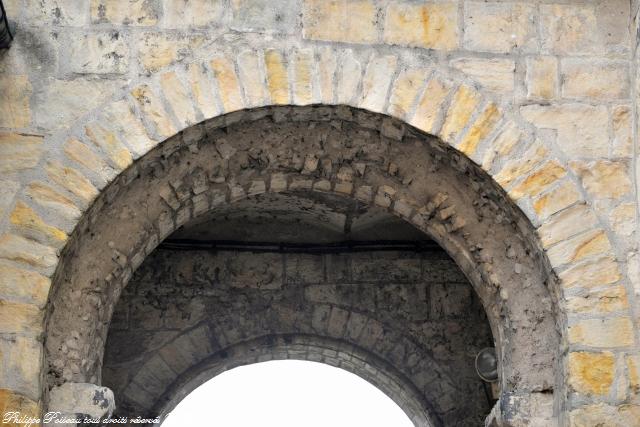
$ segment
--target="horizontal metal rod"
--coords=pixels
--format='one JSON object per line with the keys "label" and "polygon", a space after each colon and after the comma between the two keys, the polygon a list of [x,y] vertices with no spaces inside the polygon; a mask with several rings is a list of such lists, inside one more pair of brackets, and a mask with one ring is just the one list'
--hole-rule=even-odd
{"label": "horizontal metal rod", "polygon": [[331,253],[354,252],[389,251],[434,252],[442,252],[443,250],[437,243],[431,240],[411,241],[382,240],[378,241],[354,241],[350,240],[332,243],[296,243],[274,242],[256,242],[216,240],[174,239],[168,239],[160,244],[158,248],[166,250],[197,251],[207,250],[212,251],[264,252],[289,253]]}

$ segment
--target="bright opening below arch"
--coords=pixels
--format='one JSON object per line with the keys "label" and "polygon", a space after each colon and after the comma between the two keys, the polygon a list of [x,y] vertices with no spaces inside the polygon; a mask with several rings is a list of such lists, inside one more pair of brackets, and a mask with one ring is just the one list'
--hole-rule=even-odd
{"label": "bright opening below arch", "polygon": [[163,427],[203,426],[221,427],[414,427],[412,423],[400,407],[381,391],[365,380],[347,371],[324,364],[313,362],[288,360],[265,362],[239,367],[223,373],[201,385],[180,402],[163,423]]}

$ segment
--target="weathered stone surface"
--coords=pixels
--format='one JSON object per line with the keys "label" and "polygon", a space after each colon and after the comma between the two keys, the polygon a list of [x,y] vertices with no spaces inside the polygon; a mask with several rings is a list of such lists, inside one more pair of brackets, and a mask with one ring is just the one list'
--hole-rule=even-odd
{"label": "weathered stone surface", "polygon": [[540,195],[533,203],[533,207],[537,214],[542,220],[567,207],[577,202],[581,196],[575,184],[569,180],[565,180],[564,182]]}
{"label": "weathered stone surface", "polygon": [[632,115],[629,107],[625,105],[614,108],[612,112],[612,120],[613,134],[614,138],[612,142],[612,153],[614,157],[631,157],[633,150],[632,124],[631,119]]}
{"label": "weathered stone surface", "polygon": [[626,355],[626,366],[628,371],[629,379],[629,386],[632,392],[636,394],[640,393],[640,355]]}
{"label": "weathered stone surface", "polygon": [[444,123],[438,135],[447,143],[453,145],[457,135],[464,129],[478,105],[480,101],[480,95],[472,88],[466,85],[461,85],[454,95],[449,108],[446,114]]}
{"label": "weathered stone surface", "polygon": [[632,185],[627,162],[619,161],[614,161],[601,160],[593,162],[589,162],[573,161],[569,163],[571,167],[581,179],[586,190],[595,198],[604,198],[617,199],[627,194],[631,191]]}
{"label": "weathered stone surface", "polygon": [[574,266],[564,271],[559,274],[563,287],[596,287],[616,282],[622,278],[616,260],[610,257],[606,256],[597,259],[588,261]]}
{"label": "weathered stone surface", "polygon": [[69,40],[68,55],[68,61],[63,62],[64,66],[69,72],[83,74],[123,74],[127,72],[129,68],[129,45],[120,32],[116,31],[84,34],[78,37],[74,37]]}
{"label": "weathered stone surface", "polygon": [[[0,300],[0,333],[23,333],[37,335],[42,331],[42,327],[44,311],[39,309],[36,305],[21,303],[17,303]],[[0,249],[0,257],[3,253],[1,247]],[[5,244],[1,240],[0,244]]]}
{"label": "weathered stone surface", "polygon": [[160,83],[165,99],[169,102],[170,107],[182,126],[186,127],[197,122],[196,113],[190,95],[185,87],[180,80],[175,72],[169,72],[160,76]]}
{"label": "weathered stone surface", "polygon": [[51,283],[50,279],[34,272],[18,268],[8,265],[0,264],[0,298],[7,301],[28,303],[33,304],[40,309],[44,308],[47,298]]}
{"label": "weathered stone surface", "polygon": [[372,58],[366,69],[362,84],[362,99],[360,103],[361,107],[370,111],[378,112],[382,112],[386,101],[391,80],[397,65],[397,58],[394,56],[385,56]]}
{"label": "weathered stone surface", "polygon": [[532,105],[521,107],[520,112],[524,118],[540,128],[557,130],[557,144],[569,157],[599,157],[608,155],[608,113],[606,107],[581,104],[565,104],[552,106]]}
{"label": "weathered stone surface", "polygon": [[97,147],[105,152],[111,160],[112,163],[120,170],[126,169],[133,161],[132,155],[116,134],[102,126],[100,123],[91,123],[85,127],[85,132],[90,141]]}
{"label": "weathered stone surface", "polygon": [[270,0],[231,0],[233,19],[232,17],[231,28],[243,31],[263,31],[281,33],[293,33],[298,24],[298,18],[300,15],[300,2],[293,0],[284,0],[276,5]]}
{"label": "weathered stone surface", "polygon": [[0,104],[0,127],[19,128],[27,127],[30,124],[32,115],[29,103],[30,96],[32,92],[32,88],[27,75],[0,75],[0,92],[2,95],[2,101]]}
{"label": "weathered stone surface", "polygon": [[630,404],[624,404],[617,406],[610,405],[605,403],[598,403],[581,407],[570,412],[570,427],[590,427],[600,425],[610,427],[627,427],[635,424],[640,417],[640,405]]}
{"label": "weathered stone surface", "polygon": [[326,104],[333,104],[334,98],[334,78],[337,65],[336,54],[331,48],[325,47],[320,50],[317,67],[319,78],[319,90],[320,88],[322,102]]}
{"label": "weathered stone surface", "polygon": [[233,63],[228,59],[224,57],[217,57],[210,62],[211,69],[213,70],[213,74],[216,79],[223,107],[225,113],[235,111],[240,109],[243,107],[243,103],[238,78],[235,72]]}
{"label": "weathered stone surface", "polygon": [[378,9],[371,1],[363,0],[337,0],[328,2],[324,0],[305,0],[303,8],[303,37],[309,39],[358,43],[370,43],[378,40],[378,32],[376,25]]}
{"label": "weathered stone surface", "polygon": [[534,197],[538,195],[547,188],[555,183],[560,179],[564,177],[567,173],[566,169],[560,165],[557,161],[548,161],[529,175],[519,184],[509,191],[510,196],[515,200],[517,200],[525,196]]}
{"label": "weathered stone surface", "polygon": [[457,147],[461,152],[472,158],[481,142],[492,132],[502,116],[502,114],[497,105],[493,103],[489,103],[483,110],[469,129],[460,142]]}
{"label": "weathered stone surface", "polygon": [[516,49],[527,52],[534,51],[537,47],[537,38],[535,20],[537,13],[533,4],[520,3],[484,2],[471,1],[465,2],[464,17],[464,47],[469,50],[488,52],[506,53]]}
{"label": "weathered stone surface", "polygon": [[88,383],[74,383],[68,382],[51,389],[49,396],[49,409],[55,411],[59,411],[65,414],[82,414],[94,419],[101,419],[110,417],[115,409],[115,401],[113,393],[109,388],[103,387]]}
{"label": "weathered stone surface", "polygon": [[277,104],[286,104],[290,103],[290,88],[287,67],[288,63],[285,56],[282,52],[271,49],[265,52],[265,62],[267,78],[267,86],[270,94],[272,103]]}
{"label": "weathered stone surface", "polygon": [[624,203],[613,209],[610,214],[609,218],[612,228],[618,235],[627,237],[632,235],[636,229],[634,219],[635,221],[636,208],[633,203]]}
{"label": "weathered stone surface", "polygon": [[557,58],[552,56],[538,56],[534,57],[528,57],[526,61],[526,79],[527,97],[530,99],[551,100],[557,97],[559,90],[558,63]]}
{"label": "weathered stone surface", "polygon": [[[8,387],[16,392],[34,399],[38,399],[40,395],[41,379],[40,371],[42,366],[43,354],[42,343],[35,338],[18,336],[8,337],[1,336],[0,342],[0,383],[4,387]],[[16,411],[19,408],[9,408]],[[1,304],[0,308],[4,308]]]}
{"label": "weathered stone surface", "polygon": [[0,172],[7,173],[15,172],[35,167],[38,163],[44,151],[43,136],[14,133],[4,133],[0,132]]}
{"label": "weathered stone surface", "polygon": [[622,61],[570,59],[564,59],[561,64],[562,96],[571,99],[584,99],[603,100],[626,99],[630,98],[629,69],[627,63]]}
{"label": "weathered stone surface", "polygon": [[516,124],[512,120],[507,120],[491,145],[486,151],[482,161],[482,168],[485,170],[490,170],[495,160],[509,155],[520,141],[522,137],[522,133]]}
{"label": "weathered stone surface", "polygon": [[605,253],[611,249],[610,242],[605,232],[602,230],[595,229],[581,234],[553,246],[547,250],[547,254],[553,265],[558,266],[572,262],[578,261],[589,256]]}
{"label": "weathered stone surface", "polygon": [[598,314],[627,310],[629,309],[627,294],[625,289],[622,285],[618,285],[599,290],[591,290],[567,297],[567,307],[570,313],[600,313]]}
{"label": "weathered stone surface", "polygon": [[35,203],[47,209],[50,209],[59,213],[68,219],[73,220],[80,217],[80,211],[73,201],[64,195],[55,190],[49,186],[40,182],[33,182],[27,187],[26,194]]}
{"label": "weathered stone surface", "polygon": [[351,104],[354,100],[356,94],[362,77],[362,65],[353,56],[353,52],[347,49],[343,54],[339,61],[340,67],[337,73],[337,102],[344,104]]}
{"label": "weathered stone surface", "polygon": [[0,218],[4,218],[6,214],[7,214],[13,203],[14,198],[20,186],[19,182],[4,180],[0,182]]}
{"label": "weathered stone surface", "polygon": [[416,4],[396,2],[389,5],[386,10],[386,18],[384,26],[384,42],[389,44],[443,50],[451,50],[458,47],[458,37],[459,29],[457,4],[452,2],[421,4]]}
{"label": "weathered stone surface", "polygon": [[131,94],[138,105],[140,109],[147,119],[153,126],[156,133],[165,138],[174,135],[176,132],[176,128],[169,117],[157,95],[153,92],[149,86],[145,85],[142,85],[135,88],[131,91]]}
{"label": "weathered stone surface", "polygon": [[104,110],[103,122],[107,123],[120,133],[125,144],[132,149],[132,151],[138,155],[144,154],[155,145],[156,142],[150,138],[142,123],[133,112],[132,105],[126,100],[119,100],[108,105]]}
{"label": "weathered stone surface", "polygon": [[[5,414],[8,412],[19,411],[21,416],[37,419],[41,416],[41,408],[37,402],[38,398],[31,399],[10,389],[0,388],[0,413]],[[25,424],[19,424],[17,420],[15,424],[7,424],[12,427]],[[13,422],[12,418],[9,422]]]}
{"label": "weathered stone surface", "polygon": [[98,191],[88,179],[76,170],[72,168],[64,166],[58,162],[54,161],[51,161],[44,167],[50,179],[63,188],[79,197],[85,202],[89,202],[97,196]]}
{"label": "weathered stone surface", "polygon": [[515,71],[515,62],[511,59],[498,59],[468,58],[459,58],[454,60],[450,61],[450,65],[454,68],[459,70],[478,82],[488,90],[507,96],[511,95],[514,89]]}
{"label": "weathered stone surface", "polygon": [[549,246],[569,238],[594,227],[598,224],[598,219],[590,208],[586,205],[582,204],[578,204],[555,215],[544,223],[538,230],[541,241],[544,246]]}
{"label": "weathered stone surface", "polygon": [[250,106],[261,106],[267,104],[269,97],[266,85],[266,78],[264,74],[262,63],[262,59],[255,51],[244,51],[238,55],[237,61],[239,72],[239,77],[242,84],[247,101]]}
{"label": "weathered stone surface", "polygon": [[159,15],[159,1],[135,0],[123,2],[118,0],[91,0],[91,19],[92,23],[109,23],[118,25],[143,26],[151,26],[157,24]]}
{"label": "weathered stone surface", "polygon": [[604,48],[597,23],[595,7],[585,7],[581,5],[558,5],[540,5],[540,16],[542,33],[541,38],[543,49],[559,54],[595,54],[603,52]]}
{"label": "weathered stone surface", "polygon": [[519,178],[529,173],[544,161],[548,153],[547,148],[538,141],[533,144],[525,151],[524,155],[513,159],[504,164],[503,168],[493,178],[504,188],[508,187],[513,182]]}
{"label": "weathered stone surface", "polygon": [[217,116],[220,112],[216,98],[213,89],[213,83],[207,75],[205,64],[193,63],[189,64],[187,74],[191,90],[195,103],[205,118],[211,118]]}
{"label": "weathered stone surface", "polygon": [[[31,25],[38,26],[50,25],[73,26],[82,26],[87,24],[88,19],[87,8],[87,4],[68,0],[26,0],[21,9],[24,13],[23,19]],[[19,16],[17,13],[12,16]]]}
{"label": "weathered stone surface", "polygon": [[37,241],[41,243],[57,247],[61,247],[67,240],[67,234],[58,228],[45,223],[39,215],[30,207],[21,201],[18,201],[10,217],[10,222],[23,236]]}
{"label": "weathered stone surface", "polygon": [[293,100],[296,105],[307,105],[311,103],[313,99],[314,60],[313,53],[309,48],[297,51],[294,55],[293,62],[294,79],[293,88]]}
{"label": "weathered stone surface", "polygon": [[225,13],[224,2],[216,0],[215,1],[207,0],[191,0],[186,2],[183,0],[163,0],[163,13],[162,26],[166,28],[176,28],[180,29],[190,27],[201,27],[215,25],[220,25]]}
{"label": "weathered stone surface", "polygon": [[607,395],[613,382],[615,371],[615,361],[613,353],[609,352],[596,353],[582,352],[570,352],[568,358],[569,379],[571,387],[577,392],[584,394]]}
{"label": "weathered stone surface", "polygon": [[429,74],[429,70],[425,69],[412,69],[403,70],[393,84],[390,97],[388,111],[396,117],[403,118],[410,110]]}
{"label": "weathered stone surface", "polygon": [[137,40],[138,60],[144,72],[150,74],[172,64],[183,60],[190,55],[196,49],[202,46],[206,39],[201,35],[191,35],[156,33],[145,33]]}
{"label": "weathered stone surface", "polygon": [[609,317],[611,318],[581,320],[570,326],[569,327],[568,337],[571,344],[578,344],[591,347],[609,348],[624,347],[633,345],[634,341],[633,332],[633,325],[630,318],[626,317]]}

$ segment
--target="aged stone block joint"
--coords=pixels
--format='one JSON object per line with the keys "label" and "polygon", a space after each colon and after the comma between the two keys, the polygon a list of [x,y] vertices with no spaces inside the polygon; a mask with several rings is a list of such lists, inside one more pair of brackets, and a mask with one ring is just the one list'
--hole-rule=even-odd
{"label": "aged stone block joint", "polygon": [[[402,408],[416,426],[640,426],[640,310],[638,90],[638,0],[433,1],[388,0],[4,0],[0,22],[0,282],[0,414],[15,412],[34,419],[51,410],[100,418],[138,415],[164,418],[193,388],[233,367],[275,359],[320,361],[353,372],[382,390]],[[480,349],[495,347],[498,379],[491,385],[479,377],[473,364]]]}

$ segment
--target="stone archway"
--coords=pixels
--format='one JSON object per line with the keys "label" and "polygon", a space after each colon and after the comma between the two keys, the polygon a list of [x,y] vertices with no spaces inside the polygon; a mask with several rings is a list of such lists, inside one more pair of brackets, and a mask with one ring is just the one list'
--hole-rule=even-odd
{"label": "stone archway", "polygon": [[48,319],[46,346],[50,386],[68,381],[100,383],[103,349],[113,308],[133,272],[158,243],[190,219],[217,208],[258,194],[298,191],[334,194],[374,205],[410,222],[436,240],[458,264],[476,290],[485,308],[500,354],[501,408],[506,424],[550,407],[553,390],[562,386],[562,370],[559,363],[560,335],[555,322],[563,322],[556,300],[555,280],[529,221],[485,173],[463,156],[428,135],[389,118],[348,107],[279,107],[242,111],[193,126],[154,149],[119,176],[96,201],[78,227],[58,269]]}

